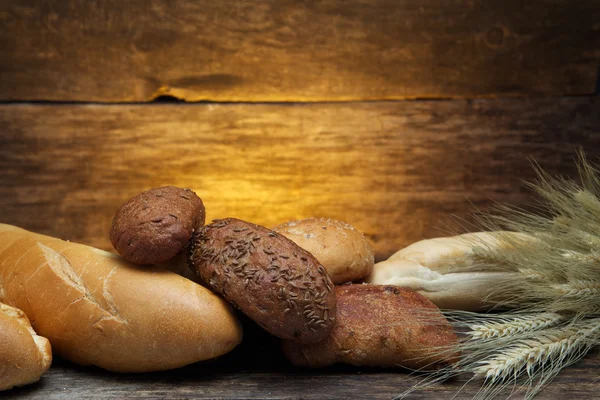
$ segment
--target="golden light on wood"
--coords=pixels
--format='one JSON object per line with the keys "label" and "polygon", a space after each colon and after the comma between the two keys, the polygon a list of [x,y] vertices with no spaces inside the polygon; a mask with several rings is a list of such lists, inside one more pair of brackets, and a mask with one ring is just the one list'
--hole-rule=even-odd
{"label": "golden light on wood", "polygon": [[[572,143],[579,143],[592,153],[599,142],[597,120],[600,104],[587,98],[535,99],[512,102],[501,100],[293,105],[253,105],[249,104],[193,105],[52,106],[1,105],[0,118],[4,131],[0,148],[0,166],[4,185],[0,186],[0,207],[3,222],[109,249],[108,230],[117,208],[128,198],[153,186],[172,185],[193,188],[205,203],[208,219],[233,216],[269,227],[290,220],[319,216],[343,220],[353,225],[372,239],[378,260],[417,240],[445,235],[449,225],[458,229],[453,217],[468,218],[474,207],[486,208],[494,202],[521,204],[532,198],[521,181],[534,176],[527,157],[534,157],[550,172],[568,173],[572,168]],[[513,120],[518,113],[520,126],[532,129],[514,129]],[[553,143],[554,150],[548,153],[546,143]]]}

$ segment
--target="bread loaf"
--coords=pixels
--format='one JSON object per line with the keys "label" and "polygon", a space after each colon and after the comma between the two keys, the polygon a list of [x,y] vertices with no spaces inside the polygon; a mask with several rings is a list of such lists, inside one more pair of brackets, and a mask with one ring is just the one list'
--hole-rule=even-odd
{"label": "bread loaf", "polygon": [[129,261],[138,264],[156,264],[165,262],[178,254],[188,243],[194,230],[201,228],[205,221],[205,210],[201,199],[192,190],[169,186],[147,190],[131,198],[120,207],[113,220],[109,236],[112,244],[119,254]]}
{"label": "bread loaf", "polygon": [[276,336],[305,343],[317,342],[327,337],[335,322],[335,297],[332,283],[325,270],[312,255],[301,248],[285,237],[263,227],[233,218],[217,220],[194,233],[189,255],[189,264],[210,287],[223,296],[266,330]]}
{"label": "bread loaf", "polygon": [[170,369],[221,355],[233,349],[241,340],[241,327],[226,302],[208,290],[170,271],[156,267],[140,266],[129,263],[119,256],[86,246],[32,233],[16,227],[0,224],[0,294],[4,302],[23,310],[38,333],[49,339],[56,354],[80,364],[92,364],[109,370],[123,372],[139,372]]}
{"label": "bread loaf", "polygon": [[283,350],[288,359],[295,365],[310,367],[323,367],[338,363],[342,363],[360,366],[392,367],[401,366],[416,369],[435,369],[446,366],[456,360],[458,356],[453,349],[458,340],[453,328],[437,308],[427,299],[412,290],[390,286],[356,284],[336,286],[337,310],[336,316],[337,322],[330,336],[324,341],[313,344],[301,344],[289,341],[283,342]]}
{"label": "bread loaf", "polygon": [[323,218],[309,218],[301,220],[292,221],[277,226],[272,229],[281,234],[312,254],[323,265],[335,285],[359,280],[365,277],[372,271],[374,263],[374,253],[373,248],[363,234],[347,223],[335,220]]}
{"label": "bread loaf", "polygon": [[502,299],[501,294],[495,291],[503,279],[511,279],[513,275],[505,271],[477,270],[475,250],[476,246],[507,249],[514,241],[533,240],[528,236],[511,232],[477,232],[451,237],[422,240],[398,251],[386,260],[376,264],[371,274],[365,280],[368,284],[393,285],[410,288],[425,296],[442,309],[455,309],[471,311],[480,311],[491,308]]}
{"label": "bread loaf", "polygon": [[0,302],[0,390],[5,390],[35,382],[39,380],[42,374],[46,372],[52,361],[52,356],[50,344],[46,338],[38,336],[32,328],[28,319],[22,311]]}

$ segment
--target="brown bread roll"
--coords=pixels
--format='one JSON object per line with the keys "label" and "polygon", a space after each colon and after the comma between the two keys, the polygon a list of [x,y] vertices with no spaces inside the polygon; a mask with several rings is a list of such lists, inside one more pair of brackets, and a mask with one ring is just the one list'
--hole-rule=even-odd
{"label": "brown bread roll", "polygon": [[129,261],[138,264],[156,264],[164,262],[176,256],[188,243],[194,230],[198,229],[204,225],[205,219],[205,210],[201,199],[191,190],[170,186],[150,189],[131,198],[120,207],[113,220],[110,232],[110,240],[117,252]]}
{"label": "brown bread roll", "polygon": [[325,218],[309,218],[296,221],[291,221],[273,228],[274,231],[280,233],[313,255],[326,269],[334,284],[338,284],[360,280],[370,273],[374,265],[374,253],[373,248],[363,234],[347,223]]}
{"label": "brown bread roll", "polygon": [[335,322],[335,295],[332,289],[333,285],[325,270],[312,255],[299,247],[288,239],[263,227],[233,218],[215,221],[195,233],[189,253],[189,264],[211,288],[222,295],[271,334],[283,338],[309,343],[322,340],[327,337]]}
{"label": "brown bread roll", "polygon": [[241,340],[241,329],[228,304],[210,291],[174,273],[158,267],[143,267],[128,263],[119,256],[86,246],[32,233],[16,227],[0,224],[0,291],[5,302],[24,311],[37,332],[49,339],[56,354],[80,364],[91,364],[117,372],[139,372],[170,369],[221,355],[233,349]]}
{"label": "brown bread roll", "polygon": [[8,390],[15,386],[21,386],[38,381],[51,365],[52,355],[49,341],[45,338],[37,335],[31,326],[29,321],[22,311],[0,302],[0,390]]}
{"label": "brown bread roll", "polygon": [[310,367],[323,367],[338,363],[344,363],[359,366],[393,367],[400,366],[415,369],[435,369],[443,367],[456,360],[457,355],[453,352],[442,355],[434,355],[434,351],[440,352],[441,347],[451,347],[457,344],[457,337],[453,329],[436,306],[424,297],[409,289],[387,286],[358,284],[336,286],[337,310],[337,322],[330,336],[322,342],[313,344],[300,344],[289,341],[283,341],[283,349],[286,356],[294,365]]}

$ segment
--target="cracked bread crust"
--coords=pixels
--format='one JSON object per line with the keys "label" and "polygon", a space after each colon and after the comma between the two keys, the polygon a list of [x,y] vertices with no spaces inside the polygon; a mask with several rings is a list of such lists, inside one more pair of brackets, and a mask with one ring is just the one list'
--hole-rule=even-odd
{"label": "cracked bread crust", "polygon": [[133,265],[117,255],[89,247],[29,232],[13,226],[0,224],[0,280],[5,302],[22,310],[28,317],[39,334],[48,338],[56,354],[79,364],[94,365],[117,372],[141,372],[171,369],[224,354],[233,349],[241,340],[241,328],[229,305],[206,288],[162,268]]}
{"label": "cracked bread crust", "polygon": [[[458,339],[452,327],[436,306],[423,296],[409,289],[392,286],[356,284],[336,286],[337,308],[337,323],[329,337],[324,341],[314,344],[303,345],[289,341],[283,341],[284,354],[295,365],[307,367],[323,367],[338,363],[360,366],[389,367],[401,366],[406,368],[430,370],[444,367],[456,361],[458,355],[451,350],[457,343]],[[448,348],[449,352],[439,351],[444,348]]]}
{"label": "cracked bread crust", "polygon": [[2,303],[0,305],[0,390],[7,390],[13,387],[26,385],[38,381],[51,365],[52,359],[52,354],[49,341],[45,338],[37,335],[25,314],[20,310]]}
{"label": "cracked bread crust", "polygon": [[326,338],[335,323],[335,296],[332,283],[325,270],[312,255],[283,236],[263,227],[233,218],[214,221],[194,234],[188,258],[190,266],[213,290],[220,294],[270,333],[279,337],[304,343],[313,343]]}

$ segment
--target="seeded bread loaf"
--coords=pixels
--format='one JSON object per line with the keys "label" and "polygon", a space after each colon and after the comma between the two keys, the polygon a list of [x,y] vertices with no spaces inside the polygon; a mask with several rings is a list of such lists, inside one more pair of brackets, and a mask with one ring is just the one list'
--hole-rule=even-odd
{"label": "seeded bread loaf", "polygon": [[448,365],[457,359],[457,354],[452,351],[440,356],[445,348],[452,349],[458,340],[454,330],[436,306],[424,297],[409,289],[387,286],[360,284],[336,286],[337,310],[337,323],[329,337],[324,341],[313,344],[301,344],[289,341],[283,341],[283,350],[288,359],[295,365],[309,367],[323,367],[338,363],[342,363],[360,366],[393,367],[400,366],[415,369],[437,369]]}
{"label": "seeded bread loaf", "polygon": [[233,218],[215,221],[196,232],[193,238],[189,255],[189,264],[211,288],[222,295],[271,334],[279,337],[306,343],[317,342],[327,337],[335,322],[335,295],[332,289],[333,285],[325,270],[311,254],[301,248],[285,237],[263,227]]}
{"label": "seeded bread loaf", "polygon": [[52,361],[52,355],[49,341],[45,338],[37,335],[31,326],[29,321],[22,311],[0,302],[0,390],[10,389],[15,386],[21,386],[38,381],[43,373],[47,371]]}
{"label": "seeded bread loaf", "polygon": [[241,340],[241,328],[228,304],[210,291],[170,271],[156,267],[140,266],[129,263],[121,257],[101,250],[29,232],[13,226],[0,224],[0,293],[5,303],[20,309],[27,315],[36,331],[49,339],[56,354],[79,364],[91,364],[117,372],[139,372],[170,369],[221,355],[233,349]]}
{"label": "seeded bread loaf", "polygon": [[334,284],[338,284],[360,280],[366,276],[372,271],[374,263],[374,253],[373,248],[363,234],[347,223],[325,218],[310,218],[296,221],[291,221],[273,228],[274,231],[283,235],[313,255],[326,269]]}

